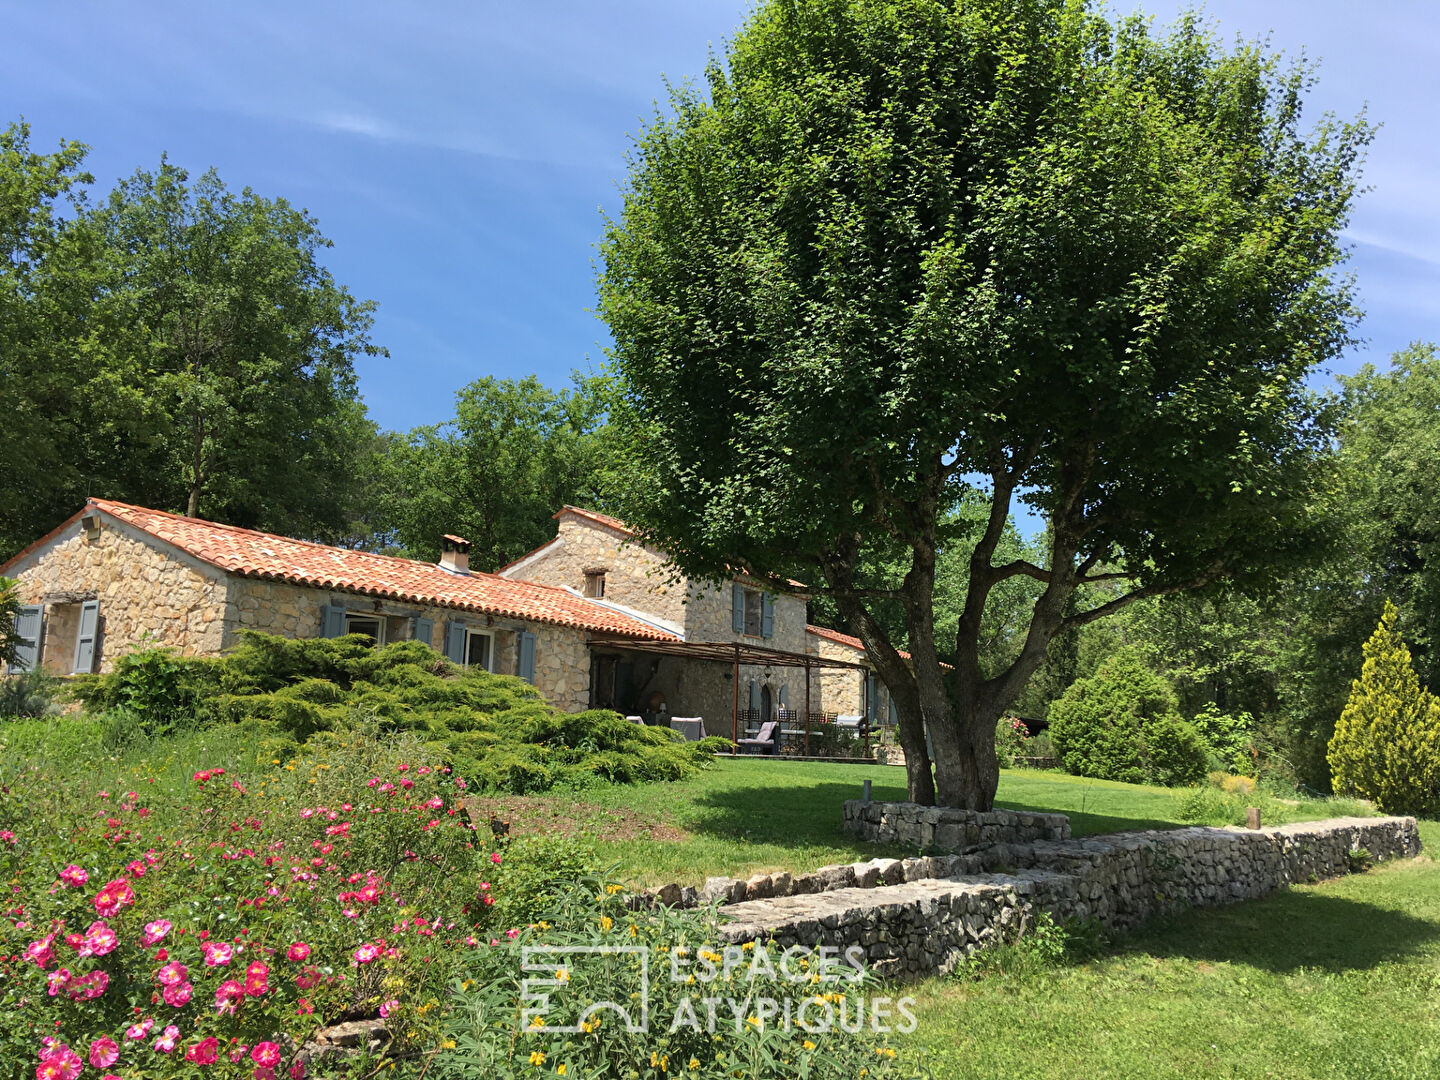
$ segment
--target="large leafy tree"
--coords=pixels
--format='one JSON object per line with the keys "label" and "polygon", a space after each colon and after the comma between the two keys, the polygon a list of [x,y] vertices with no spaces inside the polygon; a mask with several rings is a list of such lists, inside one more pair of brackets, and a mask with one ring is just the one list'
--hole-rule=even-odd
{"label": "large leafy tree", "polygon": [[[1304,388],[1306,373],[1346,344],[1354,314],[1347,282],[1333,274],[1367,126],[1324,119],[1307,134],[1300,115],[1311,72],[1243,44],[1227,50],[1192,17],[1158,38],[1137,17],[1112,26],[1082,4],[1029,0],[776,0],[761,6],[707,73],[709,94],[682,87],[636,142],[623,210],[604,237],[599,309],[611,329],[634,462],[625,513],[691,573],[719,578],[737,564],[781,582],[790,573],[832,597],[893,693],[913,800],[987,809],[998,785],[994,721],[1042,663],[1051,640],[1145,597],[1229,583],[1263,585],[1267,570],[1303,552],[1323,430]],[[1019,649],[1002,671],[983,671],[980,642],[990,593],[1018,576],[1039,585]],[[966,593],[952,643],[936,640],[936,553],[959,544],[970,551]],[[1010,511],[1022,499],[1048,522],[1044,557],[996,559]],[[900,603],[913,664],[902,661],[875,605]],[[1116,582],[1117,596],[1092,608],[1071,604],[1077,589]],[[952,509],[977,494],[989,508],[974,528]],[[895,566],[888,581],[864,580],[864,567]]]}
{"label": "large leafy tree", "polygon": [[553,514],[565,502],[602,508],[615,462],[606,428],[606,394],[603,379],[576,377],[571,388],[551,389],[530,376],[520,380],[480,379],[458,391],[454,419],[391,438],[382,459],[379,490],[382,539],[419,558],[437,558],[442,534],[463,534],[471,543],[471,565],[478,569],[494,570],[553,537]]}
{"label": "large leafy tree", "polygon": [[0,445],[0,558],[34,537],[33,527],[58,513],[74,479],[73,462],[68,452],[86,411],[57,348],[74,310],[66,302],[72,288],[45,272],[65,243],[66,211],[81,212],[83,187],[92,178],[81,170],[86,148],[77,142],[65,142],[53,153],[38,153],[30,148],[28,124],[16,123],[0,132],[0,395],[6,414]]}
{"label": "large leafy tree", "polygon": [[230,191],[212,169],[192,184],[185,171],[163,160],[156,171],[139,171],[115,190],[105,205],[84,220],[97,250],[94,349],[102,353],[119,392],[131,401],[130,447],[156,488],[150,500],[181,511],[308,536],[331,535],[345,527],[356,452],[372,432],[358,396],[354,366],[356,357],[384,353],[368,339],[374,303],[356,300],[323,266],[319,253],[330,245],[311,216],[283,200]]}

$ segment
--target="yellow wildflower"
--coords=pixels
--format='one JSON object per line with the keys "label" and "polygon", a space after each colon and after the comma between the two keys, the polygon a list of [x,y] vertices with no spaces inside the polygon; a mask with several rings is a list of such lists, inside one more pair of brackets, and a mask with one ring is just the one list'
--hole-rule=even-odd
{"label": "yellow wildflower", "polygon": [[537,1050],[530,1052],[529,1059],[530,1064],[537,1066],[542,1065],[546,1059],[546,1054]]}

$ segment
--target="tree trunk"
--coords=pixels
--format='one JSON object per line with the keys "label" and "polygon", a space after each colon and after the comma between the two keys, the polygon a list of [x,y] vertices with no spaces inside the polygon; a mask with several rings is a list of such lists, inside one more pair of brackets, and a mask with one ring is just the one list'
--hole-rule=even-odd
{"label": "tree trunk", "polygon": [[994,743],[996,718],[972,700],[963,700],[967,696],[962,689],[962,700],[955,703],[953,714],[943,726],[943,734],[932,727],[932,741],[936,747],[936,767],[939,804],[984,812],[992,810],[998,786],[999,772]]}
{"label": "tree trunk", "polygon": [[918,696],[912,686],[894,686],[886,683],[896,707],[897,731],[905,756],[907,776],[907,796],[910,802],[926,806],[936,805],[937,797],[934,776],[926,744],[925,723]]}

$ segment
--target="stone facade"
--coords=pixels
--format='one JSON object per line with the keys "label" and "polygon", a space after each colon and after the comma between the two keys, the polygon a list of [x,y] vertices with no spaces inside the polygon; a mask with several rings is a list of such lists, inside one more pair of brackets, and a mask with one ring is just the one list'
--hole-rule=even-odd
{"label": "stone facade", "polygon": [[55,675],[74,674],[81,605],[87,601],[98,601],[98,627],[92,671],[111,671],[117,658],[134,649],[151,645],[172,647],[184,655],[214,655],[223,648],[228,576],[217,568],[160,550],[134,530],[113,524],[89,534],[77,524],[51,539],[19,563],[11,574],[19,581],[22,604],[43,604],[40,668]]}
{"label": "stone facade", "polygon": [[554,540],[497,572],[503,577],[571,588],[585,593],[587,570],[604,572],[604,600],[648,614],[669,624],[678,631],[684,626],[687,585],[683,580],[673,580],[667,558],[657,550],[634,542],[629,531],[604,525],[594,519],[567,509],[557,515],[559,529]]}
{"label": "stone facade", "polygon": [[[773,595],[773,633],[766,637],[734,631],[735,584],[759,592],[761,586],[743,579],[714,589],[676,577],[664,553],[635,541],[630,529],[569,507],[558,514],[559,532],[554,540],[499,571],[501,576],[588,591],[587,574],[604,572],[604,601],[647,618],[693,642],[740,642],[800,655],[820,655],[852,662],[862,662],[864,652],[813,637],[806,630],[806,601],[798,595]],[[750,709],[752,697],[768,697],[771,708],[804,709],[807,700],[803,667],[746,665],[739,670],[738,694],[730,665],[614,648],[599,651],[607,673],[601,676],[596,703],[628,712],[650,713],[652,704],[663,701],[667,715],[702,716],[707,733],[729,738],[733,733],[733,708]],[[860,713],[865,676],[855,670],[813,669],[809,699],[812,712]],[[614,669],[624,670],[618,686]]]}
{"label": "stone facade", "polygon": [[[1261,897],[1286,886],[1348,873],[1361,848],[1377,861],[1416,856],[1421,848],[1414,818],[1339,819],[1258,829],[1196,828],[1114,834],[1073,840],[1000,843],[968,855],[890,860],[823,869],[806,876],[802,890],[789,873],[738,884],[712,878],[695,898],[728,901],[722,935],[730,943],[774,938],[778,945],[860,945],[878,975],[903,978],[950,971],[968,953],[1024,932],[1042,910],[1057,919],[1094,919],[1109,927],[1130,927],[1155,914]],[[670,887],[655,898],[687,900]]]}
{"label": "stone facade", "polygon": [[98,601],[99,627],[92,671],[109,672],[119,657],[140,647],[167,646],[183,655],[216,656],[235,645],[244,629],[297,638],[319,637],[325,605],[341,605],[353,614],[383,620],[385,642],[412,639],[417,617],[433,620],[431,647],[442,649],[445,622],[452,621],[492,634],[493,671],[514,675],[517,670],[519,632],[526,630],[536,635],[535,687],[560,709],[578,711],[590,707],[589,654],[585,631],[573,628],[313,588],[232,574],[199,560],[124,523],[107,519],[100,529],[88,532],[77,522],[19,560],[12,572],[19,582],[22,604],[43,604],[40,667],[56,675],[73,674],[82,602]]}

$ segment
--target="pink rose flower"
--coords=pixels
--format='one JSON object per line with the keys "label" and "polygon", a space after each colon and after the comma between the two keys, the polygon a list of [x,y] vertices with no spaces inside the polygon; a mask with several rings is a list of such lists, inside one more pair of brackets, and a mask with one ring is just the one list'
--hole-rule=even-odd
{"label": "pink rose flower", "polygon": [[89,926],[85,936],[85,942],[90,954],[97,956],[107,955],[118,946],[118,935],[103,921],[97,920]]}
{"label": "pink rose flower", "polygon": [[214,1036],[209,1036],[186,1050],[185,1060],[201,1065],[214,1064],[218,1059],[218,1039]]}
{"label": "pink rose flower", "polygon": [[147,1018],[138,1023],[130,1026],[126,1032],[126,1038],[130,1040],[140,1040],[146,1037],[154,1024],[154,1018]]}
{"label": "pink rose flower", "polygon": [[44,970],[54,961],[54,955],[53,944],[55,935],[52,933],[28,945],[24,957]]}
{"label": "pink rose flower", "polygon": [[231,979],[222,983],[215,991],[215,1001],[217,1010],[222,1013],[235,1013],[238,1003],[245,997],[245,989],[239,981]]}
{"label": "pink rose flower", "polygon": [[306,1067],[304,1061],[296,1060],[289,1069],[289,1075],[292,1080],[303,1080],[306,1075]]}
{"label": "pink rose flower", "polygon": [[55,997],[67,986],[71,979],[71,974],[69,970],[64,968],[60,968],[48,974],[47,979],[47,991],[49,996]]}
{"label": "pink rose flower", "polygon": [[233,947],[230,943],[221,941],[211,942],[207,941],[202,946],[202,951],[204,955],[204,960],[207,966],[222,966],[228,964],[232,958],[234,953]]}
{"label": "pink rose flower", "polygon": [[366,943],[357,948],[352,955],[357,964],[367,964],[375,960],[380,955],[380,948],[374,944]]}
{"label": "pink rose flower", "polygon": [[397,999],[392,999],[383,1003],[379,1007],[379,1014],[381,1018],[388,1018],[391,1012],[399,1007],[399,1003]]}
{"label": "pink rose flower", "polygon": [[121,908],[134,903],[134,894],[129,882],[121,878],[106,883],[94,899],[94,907],[99,914],[105,917],[117,915]]}
{"label": "pink rose flower", "polygon": [[89,876],[87,871],[75,864],[69,864],[60,873],[60,879],[65,885],[73,887],[81,887],[87,883]]}
{"label": "pink rose flower", "polygon": [[188,969],[185,964],[175,961],[166,964],[160,968],[156,975],[156,981],[163,987],[167,987],[179,985],[185,982],[188,976]]}
{"label": "pink rose flower", "polygon": [[301,942],[296,942],[291,945],[287,951],[286,956],[288,960],[295,962],[304,962],[310,955],[311,949],[308,944]]}
{"label": "pink rose flower", "polygon": [[83,1069],[83,1061],[67,1044],[53,1044],[41,1055],[40,1064],[36,1071],[37,1080],[76,1080]]}
{"label": "pink rose flower", "polygon": [[119,1046],[114,1040],[108,1037],[100,1037],[91,1042],[89,1054],[90,1064],[96,1068],[106,1068],[113,1064],[119,1058]]}
{"label": "pink rose flower", "polygon": [[279,1064],[281,1059],[281,1047],[276,1043],[268,1040],[256,1043],[251,1052],[251,1058],[258,1065],[265,1068],[273,1068]]}
{"label": "pink rose flower", "polygon": [[165,937],[172,928],[173,924],[169,920],[159,919],[146,924],[141,939],[142,945],[148,948],[155,945]]}
{"label": "pink rose flower", "polygon": [[246,994],[256,997],[262,996],[269,991],[268,983],[269,967],[264,963],[258,960],[251,963],[247,968],[244,989]]}
{"label": "pink rose flower", "polygon": [[176,1008],[182,1008],[189,1002],[193,994],[193,985],[187,982],[165,988],[162,994],[165,1003]]}
{"label": "pink rose flower", "polygon": [[153,1042],[154,1051],[170,1054],[176,1047],[180,1032],[177,1026],[169,1025],[164,1028],[162,1035]]}
{"label": "pink rose flower", "polygon": [[67,991],[72,1000],[92,1000],[103,995],[108,986],[109,976],[105,971],[95,970],[85,975],[72,979]]}
{"label": "pink rose flower", "polygon": [[80,1055],[63,1043],[54,1043],[40,1057],[40,1067],[35,1069],[35,1080],[75,1080],[86,1066]]}

